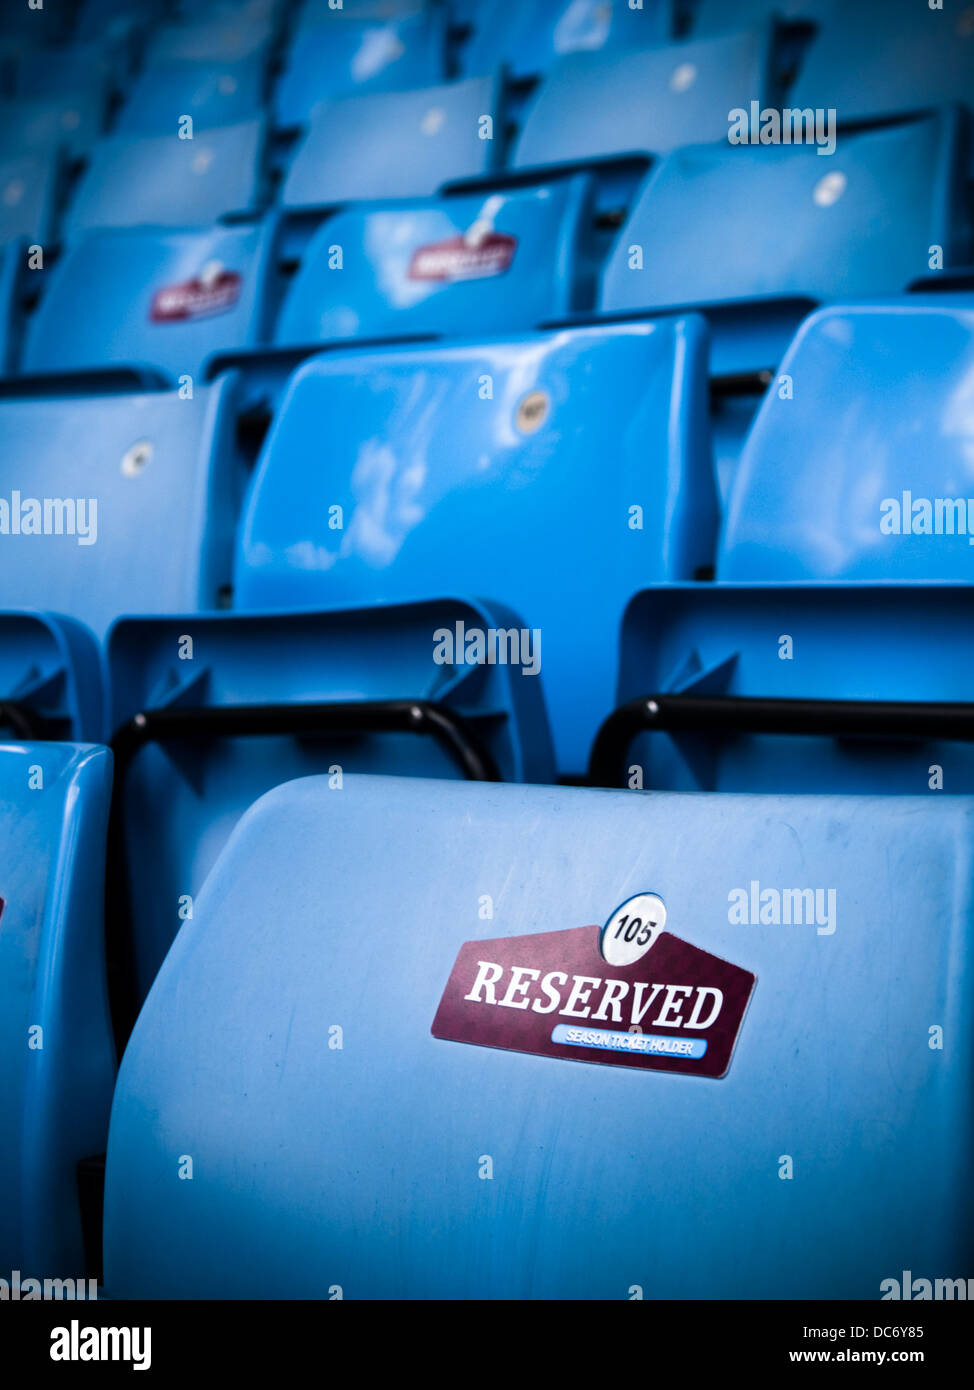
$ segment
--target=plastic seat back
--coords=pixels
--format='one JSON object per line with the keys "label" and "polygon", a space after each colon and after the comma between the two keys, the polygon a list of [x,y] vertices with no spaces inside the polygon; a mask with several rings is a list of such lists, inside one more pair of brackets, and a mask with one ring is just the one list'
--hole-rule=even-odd
{"label": "plastic seat back", "polygon": [[553,5],[543,0],[527,0],[515,6],[500,0],[486,0],[477,7],[474,34],[463,54],[464,70],[471,74],[490,71],[503,62],[515,80],[545,72],[556,60],[567,53],[646,46],[669,38],[672,30],[671,0],[650,0],[638,7],[630,7],[626,0],[563,0]]}
{"label": "plastic seat back", "polygon": [[494,194],[462,196],[398,207],[345,210],[328,219],[312,237],[286,299],[273,334],[277,344],[303,344],[347,338],[376,338],[426,334],[463,335],[474,323],[484,334],[535,325],[585,306],[595,287],[591,227],[593,214],[588,184],[583,178]]}
{"label": "plastic seat back", "polygon": [[111,754],[104,748],[56,743],[16,744],[0,745],[0,817],[6,853],[0,879],[0,1058],[4,1079],[0,1102],[0,1263],[25,1278],[84,1278],[86,1266],[77,1172],[79,1161],[104,1153],[114,1077],[114,1052],[107,1005],[103,903],[106,834],[111,785]]}
{"label": "plastic seat back", "polygon": [[433,196],[446,183],[487,174],[499,161],[499,98],[498,83],[492,78],[475,78],[440,86],[393,92],[364,93],[320,103],[312,113],[308,132],[293,160],[283,188],[282,205],[290,211],[336,206],[353,201]]}
{"label": "plastic seat back", "polygon": [[[541,674],[561,772],[583,770],[594,727],[610,707],[617,662],[618,627],[626,601],[649,582],[692,578],[698,567],[709,563],[716,504],[706,445],[705,339],[699,319],[671,319],[652,323],[432,346],[330,354],[309,360],[295,375],[266,442],[242,524],[235,576],[235,604],[246,610],[405,601],[451,594],[501,604],[519,617],[526,633],[514,652],[505,637],[503,660]],[[458,665],[476,657],[473,636],[454,652]]]}
{"label": "plastic seat back", "polygon": [[769,390],[742,454],[718,550],[717,575],[723,581],[865,580],[968,581],[974,576],[974,502],[970,463],[974,452],[974,299],[966,295],[961,301],[911,300],[824,309],[807,320],[782,364],[779,375],[801,385],[788,400],[787,387]]}
{"label": "plastic seat back", "polygon": [[276,121],[284,128],[305,125],[317,103],[354,92],[398,90],[438,84],[446,78],[446,36],[442,10],[422,11],[404,18],[382,17],[358,19],[342,11],[321,12],[297,28],[275,96]]}
{"label": "plastic seat back", "polygon": [[216,608],[224,599],[238,502],[245,470],[235,448],[232,378],[209,388],[196,387],[192,400],[175,391],[129,395],[0,401],[0,584],[5,606],[46,609],[82,620],[98,637],[122,613],[155,613]]}
{"label": "plastic seat back", "polygon": [[114,228],[89,231],[70,246],[52,269],[42,299],[30,319],[20,366],[26,372],[65,372],[105,367],[115,364],[146,364],[162,369],[176,379],[187,374],[198,378],[205,359],[215,351],[245,347],[259,340],[263,332],[272,267],[273,229],[250,225],[196,229]]}
{"label": "plastic seat back", "polygon": [[261,167],[264,130],[260,120],[207,130],[192,139],[180,139],[176,135],[148,136],[111,135],[99,143],[65,218],[65,236],[72,237],[89,228],[105,226],[185,226],[211,223],[226,215],[253,212],[262,194]]}
{"label": "plastic seat back", "polygon": [[[890,1276],[969,1269],[972,1255],[971,917],[972,801],[648,795],[352,778],[339,796],[320,778],[294,782],[265,797],[241,823],[201,895],[193,928],[178,938],[148,999],[122,1063],[108,1148],[105,1233],[106,1287],[117,1296],[344,1298],[610,1299],[643,1298],[880,1298]],[[782,1153],[792,1156],[797,1181],[781,1182]]]}
{"label": "plastic seat back", "polygon": [[763,102],[772,94],[770,31],[761,28],[721,38],[642,48],[637,50],[575,53],[560,59],[543,83],[522,127],[512,158],[513,168],[555,166],[658,155],[677,147],[698,142],[727,140],[729,111],[755,98]]}

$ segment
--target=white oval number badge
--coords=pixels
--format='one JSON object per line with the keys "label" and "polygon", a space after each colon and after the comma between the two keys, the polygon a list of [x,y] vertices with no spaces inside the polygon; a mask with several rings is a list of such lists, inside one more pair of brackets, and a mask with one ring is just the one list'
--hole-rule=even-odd
{"label": "white oval number badge", "polygon": [[606,962],[613,966],[628,966],[639,960],[649,951],[664,929],[666,920],[666,907],[657,895],[644,893],[633,896],[617,908],[603,928],[600,938],[600,951]]}

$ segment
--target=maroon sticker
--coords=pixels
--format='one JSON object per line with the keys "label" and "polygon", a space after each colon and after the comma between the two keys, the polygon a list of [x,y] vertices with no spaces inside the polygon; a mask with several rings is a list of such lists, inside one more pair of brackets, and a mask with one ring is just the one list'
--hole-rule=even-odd
{"label": "maroon sticker", "polygon": [[[590,926],[523,936],[465,943],[461,948],[432,1025],[432,1035],[440,1039],[561,1058],[720,1078],[726,1074],[756,976],[659,928],[655,935],[642,928],[649,943],[640,959],[631,964],[609,964],[600,950],[601,928]],[[620,908],[606,929],[627,921]]]}
{"label": "maroon sticker", "polygon": [[226,312],[235,306],[239,299],[242,287],[242,276],[236,272],[221,270],[215,274],[202,276],[158,290],[153,297],[150,309],[150,320],[157,323],[168,322],[183,322]]}
{"label": "maroon sticker", "polygon": [[413,254],[408,271],[408,279],[443,282],[486,277],[502,273],[508,269],[513,259],[517,244],[515,237],[493,232],[470,242],[460,235],[418,248]]}

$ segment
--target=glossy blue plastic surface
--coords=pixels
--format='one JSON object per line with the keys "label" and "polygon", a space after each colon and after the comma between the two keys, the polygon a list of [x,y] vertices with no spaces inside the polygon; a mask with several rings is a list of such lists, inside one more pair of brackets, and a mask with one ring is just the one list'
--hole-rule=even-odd
{"label": "glossy blue plastic surface", "polygon": [[[801,699],[962,702],[970,699],[974,612],[970,585],[974,528],[974,351],[974,301],[947,296],[823,309],[806,321],[758,413],[731,484],[713,587],[662,586],[642,594],[629,608],[623,630],[618,704],[659,692]],[[927,740],[653,736],[635,741],[628,764],[643,769],[643,785],[678,790],[892,792],[974,792],[974,757],[968,744]]]}
{"label": "glossy blue plastic surface", "polygon": [[[971,580],[974,572],[974,296],[919,298],[825,309],[806,320],[764,400],[742,454],[734,482],[718,551],[717,576],[722,581],[866,580]],[[779,383],[784,376],[793,382],[793,400]]]}
{"label": "glossy blue plastic surface", "polygon": [[112,84],[115,65],[118,56],[114,43],[106,32],[110,25],[105,24],[102,35],[84,41],[76,30],[71,44],[54,48],[26,48],[19,54],[13,90],[20,100],[56,99],[69,102],[73,95],[94,93],[104,100]]}
{"label": "glossy blue plastic surface", "polygon": [[[282,206],[291,210],[336,206],[349,201],[428,197],[450,181],[485,175],[498,164],[500,135],[499,86],[494,78],[475,78],[445,85],[400,92],[363,93],[320,103],[312,113],[307,135],[293,159],[282,193]],[[480,138],[481,116],[490,116],[497,128],[493,138]]]}
{"label": "glossy blue plastic surface", "polygon": [[[974,589],[965,584],[719,584],[700,586],[661,586],[639,595],[630,606],[623,625],[618,704],[653,694],[721,695],[789,699],[926,702],[967,702],[974,682]],[[885,739],[766,735],[721,736],[715,720],[716,737],[656,734],[637,737],[626,760],[627,781],[650,789],[672,791],[893,794],[925,796],[930,804],[945,794],[974,794],[974,749],[970,744],[930,738]]]}
{"label": "glossy blue plastic surface", "polygon": [[90,631],[77,621],[50,613],[0,611],[0,701],[17,703],[47,721],[52,735],[61,739],[103,741],[106,736],[105,719],[106,711],[98,647]]}
{"label": "glossy blue plastic surface", "polygon": [[[814,145],[732,146],[726,142],[683,149],[669,156],[648,180],[619,237],[603,276],[601,308],[613,312],[693,305],[724,306],[725,327],[714,321],[716,371],[777,364],[783,335],[771,321],[775,297],[802,296],[814,301],[902,292],[911,282],[929,274],[931,246],[941,246],[946,266],[967,261],[963,214],[966,195],[960,160],[961,141],[959,113],[949,110],[892,128],[839,134],[835,155],[821,158]],[[762,362],[752,342],[760,315],[772,344]],[[785,340],[801,318],[802,308],[782,306]]]}
{"label": "glossy blue plastic surface", "polygon": [[[273,791],[243,821],[199,898],[194,926],[176,940],[144,1008],[121,1066],[108,1146],[105,1237],[106,1287],[116,1297],[266,1297],[456,1298],[628,1299],[638,1284],[645,1298],[879,1298],[884,1277],[969,1269],[972,1255],[972,898],[974,803],[969,799],[694,797],[351,778],[338,795],[319,777]],[[757,981],[726,1078],[717,1080],[566,1061],[434,1039],[430,1028],[461,943],[599,924],[629,895],[648,890],[664,899],[668,931],[756,974]],[[728,894],[751,883],[835,890],[834,929],[731,924]],[[178,1181],[180,1156],[193,1156],[194,1181]],[[781,1155],[793,1157],[795,1180],[780,1180]],[[933,1024],[951,1041],[939,1051],[928,1045]],[[493,896],[492,920],[477,915],[485,893]]]}
{"label": "glossy blue plastic surface", "polygon": [[[450,594],[501,604],[517,614],[524,628],[541,630],[541,676],[562,773],[583,771],[594,731],[612,705],[620,617],[629,598],[648,583],[689,578],[710,559],[716,505],[706,439],[706,341],[700,319],[673,320],[445,345],[332,354],[310,360],[295,374],[263,450],[243,520],[235,576],[235,605],[246,610],[407,601]],[[341,506],[342,530],[329,525],[333,507]]]}
{"label": "glossy blue plastic surface", "polygon": [[520,0],[516,5],[504,0],[483,0],[476,8],[474,33],[463,54],[464,71],[472,74],[488,72],[503,62],[515,79],[542,73],[565,53],[646,46],[670,38],[672,19],[672,0],[645,0],[638,8],[629,6],[628,0],[541,0]]}
{"label": "glossy blue plastic surface", "polygon": [[278,125],[285,127],[306,124],[316,103],[356,91],[389,91],[437,84],[446,78],[446,40],[443,10],[435,10],[398,20],[362,19],[334,11],[303,24],[296,33],[274,98]]}
{"label": "glossy blue plastic surface", "polygon": [[[311,239],[273,332],[275,343],[302,345],[344,338],[381,338],[423,333],[460,335],[474,324],[484,333],[534,326],[583,306],[594,276],[589,242],[592,213],[589,186],[583,177],[523,189],[455,197],[412,205],[346,210],[327,220]],[[494,235],[513,239],[513,258],[490,273],[444,271],[442,279],[426,275],[415,255],[463,238],[463,245],[445,252],[475,251]]]}
{"label": "glossy blue plastic surface", "polygon": [[[247,346],[259,340],[265,319],[273,231],[256,225],[195,229],[114,228],[92,231],[81,236],[53,266],[42,299],[30,320],[20,367],[23,372],[59,372],[125,364],[147,364],[166,371],[174,380],[185,374],[198,378],[205,358],[215,351]],[[219,271],[240,276],[238,298],[218,313],[207,312],[180,319],[153,317],[155,296],[194,281],[216,279]]]}
{"label": "glossy blue plastic surface", "polygon": [[259,115],[263,94],[264,78],[263,63],[259,55],[235,63],[216,66],[186,63],[147,68],[132,85],[126,102],[118,116],[114,128],[117,133],[174,136],[187,115],[192,118],[194,131],[249,120]]}
{"label": "glossy blue plastic surface", "polygon": [[18,238],[25,238],[32,244],[44,244],[53,234],[58,205],[60,180],[58,156],[53,152],[46,156],[28,155],[0,160],[0,245],[12,242]]}
{"label": "glossy blue plastic surface", "polygon": [[234,448],[233,381],[230,377],[210,389],[197,386],[192,401],[174,391],[132,396],[83,397],[0,402],[0,497],[6,502],[8,533],[0,536],[0,590],[5,607],[43,608],[79,619],[100,637],[115,618],[125,613],[156,613],[218,607],[220,588],[227,583],[236,510],[244,471]]}
{"label": "glossy blue plastic surface", "polygon": [[4,1078],[0,1099],[0,1265],[25,1277],[83,1277],[85,1266],[76,1180],[77,1161],[104,1152],[114,1075],[114,1054],[106,1000],[103,899],[106,829],[111,786],[111,754],[103,748],[54,743],[19,745],[0,745],[0,823],[4,847],[0,877],[0,1067]]}
{"label": "glossy blue plastic surface", "polygon": [[173,136],[109,136],[99,142],[64,220],[66,237],[92,227],[149,224],[161,226],[205,225],[231,213],[244,213],[255,209],[260,193],[260,166],[264,133],[263,122],[256,120],[204,131],[190,140]]}
{"label": "glossy blue plastic surface", "polygon": [[969,6],[958,0],[950,0],[938,7],[903,0],[859,0],[854,4],[836,5],[811,44],[788,99],[797,107],[835,107],[843,122],[913,110],[952,100],[974,106],[974,23]]}
{"label": "glossy blue plastic surface", "polygon": [[20,154],[49,154],[60,145],[75,159],[88,155],[102,128],[105,105],[103,94],[93,89],[56,95],[42,100],[25,98],[0,102],[0,149],[5,156],[13,157]]}
{"label": "glossy blue plastic surface", "polygon": [[570,54],[553,66],[525,120],[511,161],[516,168],[562,165],[634,155],[652,155],[697,142],[727,140],[729,110],[757,99],[764,104],[771,96],[769,31],[761,28],[721,38],[655,46],[626,52],[608,51]]}
{"label": "glossy blue plastic surface", "polygon": [[[108,642],[113,707],[111,726],[115,730],[143,709],[189,706],[217,709],[228,705],[303,704],[318,702],[415,699],[435,701],[463,720],[492,757],[502,780],[551,782],[555,775],[539,680],[522,679],[510,666],[453,667],[437,664],[435,634],[464,624],[465,629],[507,625],[515,620],[507,614],[443,597],[438,602],[264,617],[239,614],[121,621]],[[196,894],[237,819],[261,794],[289,778],[327,772],[339,797],[344,776],[365,771],[450,779],[463,775],[454,758],[430,737],[399,733],[338,734],[333,730],[313,736],[199,740],[144,748],[135,759],[124,783],[124,807],[127,873],[133,890],[136,988],[143,999],[181,923],[177,910],[181,895]],[[183,660],[186,635],[193,639],[192,660]]]}
{"label": "glossy blue plastic surface", "polygon": [[224,7],[223,12],[213,13],[213,3],[190,11],[188,23],[171,22],[156,29],[147,53],[147,64],[163,66],[184,63],[231,63],[265,53],[274,35],[275,19],[272,13],[261,15],[234,7]]}

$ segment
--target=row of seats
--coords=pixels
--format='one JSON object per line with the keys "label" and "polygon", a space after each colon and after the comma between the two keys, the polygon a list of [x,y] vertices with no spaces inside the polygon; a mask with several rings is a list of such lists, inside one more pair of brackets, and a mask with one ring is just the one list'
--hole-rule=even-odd
{"label": "row of seats", "polygon": [[[43,610],[36,616],[11,614],[4,699],[57,735],[102,740],[153,710],[164,741],[181,738],[180,711],[194,710],[210,743],[180,755],[139,742],[130,787],[132,873],[147,925],[136,926],[138,995],[144,996],[178,925],[172,904],[198,888],[236,817],[289,766],[298,775],[308,750],[270,744],[227,751],[234,707],[434,701],[467,731],[482,766],[506,781],[583,777],[598,729],[615,707],[648,695],[921,701],[963,697],[964,664],[947,673],[935,655],[969,578],[965,489],[973,431],[968,383],[974,361],[972,308],[919,297],[913,302],[822,310],[804,325],[749,434],[716,548],[716,585],[698,583],[713,558],[718,506],[708,452],[706,332],[696,316],[469,342],[367,349],[313,357],[293,374],[253,472],[242,442],[236,372],[184,399],[179,390],[2,402],[1,493],[9,515],[0,556],[5,605]],[[927,791],[934,763],[952,792],[970,786],[971,762],[900,713],[899,748],[791,740],[785,756],[775,728],[708,730],[666,727],[623,763],[598,778],[666,789]],[[455,746],[402,739],[400,724],[330,728],[326,766],[455,774]],[[515,633],[517,645],[492,663],[467,647],[475,633]],[[39,499],[65,507],[42,536]],[[865,612],[896,614],[896,634],[869,625]],[[856,655],[836,666],[824,654],[846,642]],[[287,744],[287,728],[243,729]]]}
{"label": "row of seats", "polygon": [[[850,106],[850,112],[875,114],[924,104],[945,80],[957,84],[957,98],[967,94],[963,81],[972,21],[962,0],[947,0],[937,8],[904,0],[861,0],[852,14],[840,0],[810,0],[794,5],[765,0],[746,7],[704,2],[694,25],[679,21],[669,0],[529,0],[516,6],[485,0],[474,15],[459,14],[457,5],[418,3],[368,7],[331,0],[308,0],[292,18],[282,6],[230,5],[224,18],[159,25],[149,35],[142,56],[147,69],[229,64],[250,60],[269,66],[284,35],[284,62],[275,111],[283,126],[304,121],[316,102],[345,90],[385,90],[435,84],[451,75],[476,76],[503,67],[516,84],[537,80],[579,54],[619,55],[680,40],[686,43],[725,38],[729,32],[774,22],[786,42],[795,28],[804,38],[795,64],[801,104]],[[98,44],[118,49],[118,33],[103,20],[80,30],[85,43],[66,49],[62,72],[69,86],[83,86],[89,70],[82,61]],[[148,29],[151,13],[141,6],[115,17],[127,39],[134,23]],[[855,81],[858,72],[880,78],[875,91]],[[47,16],[34,20],[35,41],[53,36],[38,33]],[[16,55],[14,65],[31,62],[31,50]]]}
{"label": "row of seats", "polygon": [[[524,0],[515,6],[500,0],[438,4],[423,0],[308,0],[292,15],[290,7],[261,0],[210,6],[207,15],[162,4],[106,4],[99,0],[82,6],[67,48],[70,6],[49,1],[39,10],[17,0],[5,0],[3,29],[14,74],[42,45],[62,55],[62,85],[83,86],[91,71],[84,60],[93,53],[137,47],[148,69],[255,61],[268,65],[284,42],[284,65],[278,109],[283,122],[305,119],[314,102],[348,87],[364,90],[434,84],[456,70],[461,76],[478,75],[504,65],[516,83],[534,80],[574,54],[625,52],[682,38],[707,39],[772,20],[801,36],[799,74],[804,105],[841,105],[825,96],[830,91],[859,110],[899,109],[929,99],[930,81],[944,81],[944,62],[956,80],[964,71],[963,45],[972,36],[969,10],[962,0],[946,0],[935,8],[908,0],[860,0],[853,11],[839,0],[760,0],[730,7],[722,0],[702,0],[688,8],[663,0]],[[878,87],[856,80],[856,74],[881,75]]]}
{"label": "row of seats", "polygon": [[[230,372],[187,395],[182,389],[14,398],[1,402],[0,476],[8,498],[77,498],[74,535],[32,535],[18,514],[0,553],[5,602],[74,615],[101,640],[120,613],[207,612],[232,604],[245,611],[422,598],[452,592],[495,599],[519,611],[551,593],[551,574],[532,539],[544,523],[555,547],[575,536],[583,548],[598,516],[597,543],[617,547],[617,580],[602,572],[600,585],[615,617],[593,625],[592,639],[605,644],[589,678],[601,689],[600,708],[611,699],[613,635],[627,597],[652,578],[688,579],[712,561],[716,508],[708,456],[705,333],[699,319],[673,319],[426,346],[366,349],[313,357],[290,379],[253,474],[241,418],[240,373]],[[518,533],[518,570],[493,584],[496,529]],[[545,662],[569,662],[576,605],[592,606],[580,583],[555,624],[564,628],[563,654],[548,652]],[[581,722],[572,757],[581,771],[593,727],[591,714]],[[602,459],[612,451],[620,473],[607,492]],[[637,502],[645,514],[639,528],[630,527],[629,508]],[[88,733],[101,738],[105,725],[96,721]]]}
{"label": "row of seats", "polygon": [[[606,161],[657,159],[682,146],[725,140],[731,110],[780,105],[782,94],[772,58],[772,29],[765,27],[722,36],[629,51],[587,52],[566,56],[539,89],[507,151],[505,89],[495,76],[479,74],[447,83],[419,75],[407,89],[330,93],[308,108],[305,134],[283,181],[280,205],[290,210],[335,206],[356,199],[427,196],[456,181]],[[264,78],[254,60],[245,59],[226,69],[146,67],[120,112],[113,133],[97,139],[105,83],[52,103],[12,101],[0,120],[6,162],[0,168],[0,202],[4,210],[3,239],[19,234],[47,240],[58,222],[59,196],[17,196],[18,182],[55,185],[62,145],[91,164],[61,222],[60,234],[69,239],[85,227],[171,221],[173,206],[182,220],[209,221],[221,215],[245,213],[266,202]],[[968,102],[974,49],[958,38],[933,65],[929,90],[912,92],[880,114],[900,115],[937,104]],[[787,98],[798,108],[830,107],[836,104],[798,87]],[[837,104],[841,126],[870,114]],[[868,74],[854,68],[858,90],[872,90]],[[33,161],[29,179],[20,160]]]}
{"label": "row of seats", "polygon": [[[709,313],[714,338],[712,369],[715,376],[775,365],[800,319],[815,304],[852,296],[889,295],[972,263],[965,166],[968,130],[962,115],[950,108],[906,123],[845,137],[827,172],[809,147],[692,146],[673,153],[650,175],[608,253],[594,224],[594,183],[583,173],[499,191],[346,208],[322,222],[296,257],[290,253],[286,226],[276,215],[256,225],[80,230],[50,270],[33,264],[29,249],[11,248],[6,285],[7,360],[24,372],[88,369],[137,363],[163,369],[171,376],[206,374],[207,359],[260,345],[294,348],[342,340],[456,334],[473,321],[485,332],[521,329],[576,314],[633,315],[693,307]],[[186,212],[187,200],[172,205],[169,181],[161,183],[153,220]],[[375,177],[374,193],[389,182],[372,161],[351,167],[348,178]],[[328,160],[320,160],[314,177],[334,189]],[[109,183],[101,184],[100,207],[117,205]],[[29,295],[35,305],[24,326],[23,300]],[[118,178],[118,199],[126,198],[129,179]],[[723,209],[720,222],[707,214],[714,205]],[[190,206],[202,221],[211,208]]]}

